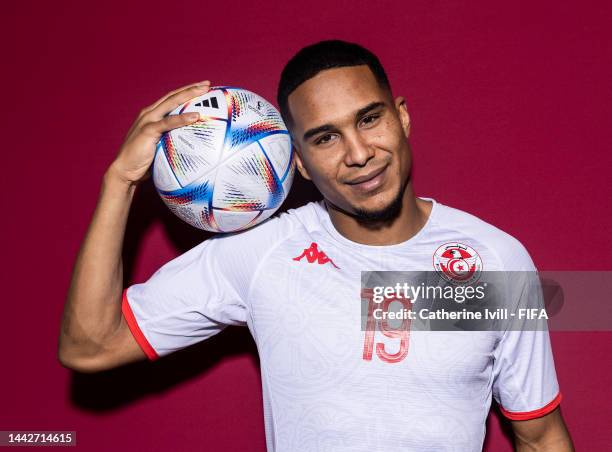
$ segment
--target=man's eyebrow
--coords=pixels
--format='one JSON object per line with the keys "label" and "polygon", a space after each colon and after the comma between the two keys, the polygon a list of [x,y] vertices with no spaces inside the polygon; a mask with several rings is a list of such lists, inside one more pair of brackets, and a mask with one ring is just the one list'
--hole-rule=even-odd
{"label": "man's eyebrow", "polygon": [[373,102],[364,107],[357,111],[356,115],[356,118],[363,116],[373,110],[385,106],[385,103],[381,101],[376,101],[378,102]]}
{"label": "man's eyebrow", "polygon": [[[303,141],[306,141],[312,137],[322,132],[326,132],[330,131],[335,130],[334,126],[330,124],[325,124],[314,128],[310,129],[305,132],[303,136]],[[363,116],[373,110],[385,106],[385,103],[380,101],[375,101],[358,110],[355,115],[356,118],[359,118]]]}
{"label": "man's eyebrow", "polygon": [[303,141],[306,141],[312,137],[322,132],[331,131],[335,129],[331,124],[325,124],[318,127],[310,129],[305,132],[303,136]]}

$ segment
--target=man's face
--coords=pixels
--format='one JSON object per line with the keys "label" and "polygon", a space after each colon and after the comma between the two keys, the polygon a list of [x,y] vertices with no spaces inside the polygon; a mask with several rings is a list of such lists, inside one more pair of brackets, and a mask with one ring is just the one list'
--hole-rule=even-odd
{"label": "man's face", "polygon": [[367,65],[324,70],[298,87],[287,99],[293,122],[291,133],[296,150],[298,170],[307,179],[311,180],[327,200],[340,209],[352,215],[364,218],[384,217],[386,212],[400,201],[410,173],[410,150],[407,138],[409,134],[410,123],[403,98],[392,99],[391,94],[379,85]]}

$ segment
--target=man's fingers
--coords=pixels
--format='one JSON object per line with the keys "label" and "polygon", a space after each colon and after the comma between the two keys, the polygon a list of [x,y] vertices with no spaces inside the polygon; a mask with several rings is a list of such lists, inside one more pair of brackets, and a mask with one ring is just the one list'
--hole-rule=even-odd
{"label": "man's fingers", "polygon": [[143,115],[154,109],[158,106],[163,102],[172,96],[183,91],[185,91],[197,86],[201,85],[205,85],[210,86],[211,82],[208,80],[204,81],[190,84],[171,91],[155,102],[149,106],[145,108],[141,112]]}
{"label": "man's fingers", "polygon": [[191,112],[178,115],[169,115],[158,121],[146,123],[142,128],[142,132],[158,140],[163,133],[196,122],[199,118],[199,114],[196,112]]}
{"label": "man's fingers", "polygon": [[142,117],[143,122],[155,122],[160,120],[167,114],[186,102],[196,97],[206,93],[210,89],[210,84],[198,84],[178,92],[168,97],[160,103],[152,110],[151,110]]}
{"label": "man's fingers", "polygon": [[[127,132],[126,139],[129,139],[150,123],[156,122],[160,120],[167,114],[183,103],[208,91],[210,87],[210,81],[206,80],[195,84],[190,84],[174,90],[168,93],[150,106],[142,109],[138,117]],[[148,127],[149,130],[153,131],[157,130],[157,126]]]}

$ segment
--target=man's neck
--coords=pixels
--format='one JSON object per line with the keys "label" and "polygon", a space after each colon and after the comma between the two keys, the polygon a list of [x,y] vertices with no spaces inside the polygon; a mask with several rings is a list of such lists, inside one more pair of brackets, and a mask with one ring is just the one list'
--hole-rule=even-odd
{"label": "man's neck", "polygon": [[333,225],[340,234],[352,241],[363,244],[376,246],[397,244],[407,241],[422,229],[430,215],[433,203],[416,198],[409,183],[405,191],[400,212],[393,220],[376,222],[360,220],[338,209],[326,201],[327,209]]}

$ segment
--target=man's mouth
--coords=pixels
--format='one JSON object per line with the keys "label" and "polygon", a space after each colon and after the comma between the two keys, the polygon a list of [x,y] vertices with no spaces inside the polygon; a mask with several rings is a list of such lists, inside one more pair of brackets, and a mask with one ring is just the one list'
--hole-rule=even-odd
{"label": "man's mouth", "polygon": [[385,179],[386,174],[386,170],[388,165],[382,167],[371,171],[365,174],[346,182],[350,186],[355,189],[364,192],[368,192],[382,185]]}

